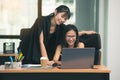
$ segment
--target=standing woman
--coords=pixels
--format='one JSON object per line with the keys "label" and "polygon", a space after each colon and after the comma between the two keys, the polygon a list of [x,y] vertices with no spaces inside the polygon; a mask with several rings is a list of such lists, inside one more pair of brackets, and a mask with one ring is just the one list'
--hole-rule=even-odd
{"label": "standing woman", "polygon": [[52,62],[55,51],[57,44],[58,44],[61,37],[62,32],[64,25],[65,27],[64,23],[70,18],[70,11],[68,7],[64,5],[61,5],[55,9],[54,13],[49,14],[51,15],[46,16],[38,17],[35,22],[31,29],[30,28],[30,32],[29,41],[21,41],[20,46],[17,48],[20,49],[25,57],[23,61],[23,65],[25,63],[40,63],[40,57],[45,56],[43,57],[47,57],[48,61],[48,64],[51,64]]}

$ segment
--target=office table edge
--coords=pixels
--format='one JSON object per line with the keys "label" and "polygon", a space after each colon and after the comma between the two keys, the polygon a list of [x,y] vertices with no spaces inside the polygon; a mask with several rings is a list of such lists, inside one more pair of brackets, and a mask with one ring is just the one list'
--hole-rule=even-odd
{"label": "office table edge", "polygon": [[94,69],[59,69],[55,68],[51,69],[41,69],[37,68],[37,69],[32,68],[26,69],[28,68],[14,69],[8,69],[0,70],[0,73],[110,73],[111,72],[107,67],[103,66],[100,67],[102,68]]}

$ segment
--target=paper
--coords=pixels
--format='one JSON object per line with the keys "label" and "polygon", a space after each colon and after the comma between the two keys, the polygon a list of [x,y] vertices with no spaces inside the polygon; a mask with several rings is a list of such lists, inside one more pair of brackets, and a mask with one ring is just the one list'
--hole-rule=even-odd
{"label": "paper", "polygon": [[37,67],[41,67],[41,65],[39,64],[24,64],[23,63],[22,68],[32,68],[33,66],[33,68]]}

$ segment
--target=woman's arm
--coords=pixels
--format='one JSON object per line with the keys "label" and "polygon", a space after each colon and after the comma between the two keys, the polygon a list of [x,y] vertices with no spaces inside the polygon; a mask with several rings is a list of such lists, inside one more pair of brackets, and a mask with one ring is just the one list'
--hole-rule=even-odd
{"label": "woman's arm", "polygon": [[39,38],[40,44],[41,55],[44,57],[47,57],[48,61],[49,61],[49,60],[46,50],[44,43],[44,39],[43,30],[40,34]]}
{"label": "woman's arm", "polygon": [[79,36],[83,35],[84,34],[95,34],[97,32],[93,31],[89,30],[91,31],[82,31],[78,32]]}
{"label": "woman's arm", "polygon": [[61,45],[58,45],[56,49],[55,54],[53,58],[53,59],[55,62],[59,60],[61,53],[61,49],[62,49]]}

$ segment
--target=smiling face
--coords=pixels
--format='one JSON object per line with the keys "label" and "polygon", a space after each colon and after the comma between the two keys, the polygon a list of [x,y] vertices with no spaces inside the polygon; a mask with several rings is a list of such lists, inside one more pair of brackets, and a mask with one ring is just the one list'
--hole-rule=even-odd
{"label": "smiling face", "polygon": [[74,44],[76,40],[76,32],[73,30],[71,30],[66,33],[66,38],[65,38],[68,45],[68,47],[69,47],[73,48],[74,46]]}
{"label": "smiling face", "polygon": [[59,25],[65,23],[68,18],[67,17],[65,14],[65,12],[59,12],[58,14],[56,10],[55,12],[54,15],[55,13],[54,20],[55,24]]}

